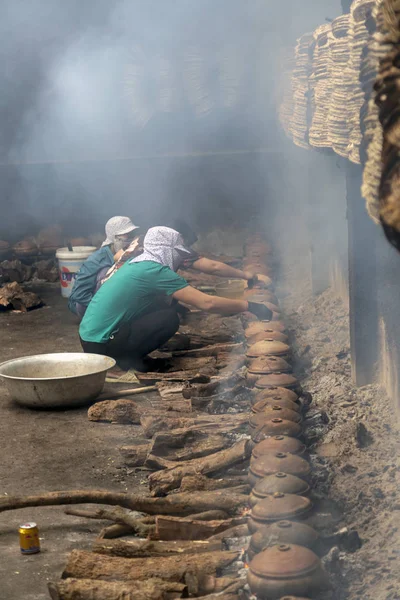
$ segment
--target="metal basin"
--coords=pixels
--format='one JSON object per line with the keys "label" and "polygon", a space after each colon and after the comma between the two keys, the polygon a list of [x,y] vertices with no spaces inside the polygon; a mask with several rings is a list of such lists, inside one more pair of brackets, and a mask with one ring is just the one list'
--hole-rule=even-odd
{"label": "metal basin", "polygon": [[55,408],[79,406],[90,403],[101,393],[105,380],[106,372],[116,364],[114,359],[96,354],[74,353],[56,353],[37,355],[10,360],[0,364],[0,377],[4,379],[11,397],[18,404],[32,408]]}

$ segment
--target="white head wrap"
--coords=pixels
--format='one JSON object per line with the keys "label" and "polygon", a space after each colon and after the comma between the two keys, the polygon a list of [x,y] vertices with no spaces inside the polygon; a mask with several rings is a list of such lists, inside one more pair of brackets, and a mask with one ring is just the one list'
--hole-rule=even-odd
{"label": "white head wrap", "polygon": [[129,217],[121,216],[115,216],[108,220],[105,226],[106,240],[102,244],[102,246],[113,244],[115,241],[116,236],[126,234],[131,232],[138,228],[138,226],[134,225]]}
{"label": "white head wrap", "polygon": [[166,227],[154,227],[149,229],[144,239],[143,246],[143,253],[129,262],[134,263],[145,261],[152,261],[168,267],[176,272],[184,261],[192,256],[192,251],[184,246],[184,242],[182,237],[176,230]]}

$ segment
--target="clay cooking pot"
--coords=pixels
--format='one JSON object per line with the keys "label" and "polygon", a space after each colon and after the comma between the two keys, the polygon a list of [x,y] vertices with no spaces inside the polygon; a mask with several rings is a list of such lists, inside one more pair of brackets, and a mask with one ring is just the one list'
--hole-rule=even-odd
{"label": "clay cooking pot", "polygon": [[249,499],[249,503],[251,507],[255,506],[259,501],[272,494],[278,493],[291,494],[306,496],[309,494],[310,490],[308,483],[296,476],[281,472],[279,472],[266,476],[258,481],[252,490]]}
{"label": "clay cooking pot", "polygon": [[285,435],[291,437],[299,437],[302,432],[301,426],[297,423],[279,418],[269,419],[264,416],[262,412],[251,416],[249,420],[249,424],[251,431],[252,440],[257,443],[262,441],[262,440],[275,435]]}
{"label": "clay cooking pot", "polygon": [[305,547],[310,549],[314,548],[319,537],[318,533],[311,527],[303,523],[299,523],[283,520],[261,528],[254,533],[251,537],[249,548],[247,555],[250,560],[257,554],[261,552],[268,547],[278,544],[294,544]]}
{"label": "clay cooking pot", "polygon": [[283,453],[289,453],[295,455],[302,455],[305,453],[306,447],[299,439],[281,435],[277,435],[265,439],[254,446],[252,452],[252,456],[256,459],[265,454],[276,453],[276,452]]}
{"label": "clay cooking pot", "polygon": [[269,475],[280,472],[286,473],[307,480],[311,471],[309,463],[304,459],[300,457],[289,453],[275,452],[276,453],[264,454],[256,458],[251,457],[248,475],[249,484],[253,486],[260,480]]}
{"label": "clay cooking pot", "polygon": [[263,356],[287,356],[290,352],[290,347],[286,344],[282,342],[277,341],[270,339],[266,339],[268,340],[261,341],[251,345],[247,350],[246,355],[249,358],[257,358]]}
{"label": "clay cooking pot", "polygon": [[261,377],[256,381],[255,387],[261,389],[269,388],[280,387],[291,389],[300,389],[300,383],[293,375],[284,373],[273,373]]}
{"label": "clay cooking pot", "polygon": [[298,395],[293,391],[283,387],[272,386],[264,389],[257,389],[255,392],[255,403],[263,399],[271,398],[276,401],[281,402],[288,400],[298,405],[300,411],[300,405],[297,403]]}
{"label": "clay cooking pot", "polygon": [[290,545],[283,544],[268,548],[253,558],[249,566],[247,577],[252,594],[256,595],[259,600],[279,600],[283,593],[298,596],[307,593],[314,595],[317,591],[329,589],[328,575],[323,569],[319,558],[310,549],[292,544]]}
{"label": "clay cooking pot", "polygon": [[310,499],[299,495],[286,494],[280,493],[275,493],[265,498],[252,507],[251,514],[248,523],[248,528],[250,533],[254,533],[261,528],[274,522],[282,520],[301,520],[310,517],[313,505]]}

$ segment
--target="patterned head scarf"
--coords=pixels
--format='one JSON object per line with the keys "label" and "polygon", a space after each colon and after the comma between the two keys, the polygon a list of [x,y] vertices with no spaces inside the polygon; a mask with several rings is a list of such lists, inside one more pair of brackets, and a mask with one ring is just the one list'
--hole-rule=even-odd
{"label": "patterned head scarf", "polygon": [[144,239],[143,246],[143,253],[129,262],[134,263],[144,261],[152,261],[168,267],[173,271],[177,271],[187,260],[191,258],[195,260],[197,256],[193,251],[185,247],[182,236],[176,230],[166,227],[154,227],[149,229]]}
{"label": "patterned head scarf", "polygon": [[129,217],[121,216],[115,216],[108,220],[105,226],[106,240],[102,244],[102,246],[110,245],[114,243],[116,236],[130,233],[139,227],[134,225]]}

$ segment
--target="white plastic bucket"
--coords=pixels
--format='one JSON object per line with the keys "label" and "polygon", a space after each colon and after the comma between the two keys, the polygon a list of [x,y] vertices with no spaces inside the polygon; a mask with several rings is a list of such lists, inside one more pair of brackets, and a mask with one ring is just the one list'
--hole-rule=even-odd
{"label": "white plastic bucket", "polygon": [[63,297],[67,298],[70,296],[75,280],[76,274],[83,263],[97,248],[93,246],[74,246],[72,251],[69,251],[68,248],[59,248],[56,252],[56,256],[58,260],[61,289],[61,293]]}

